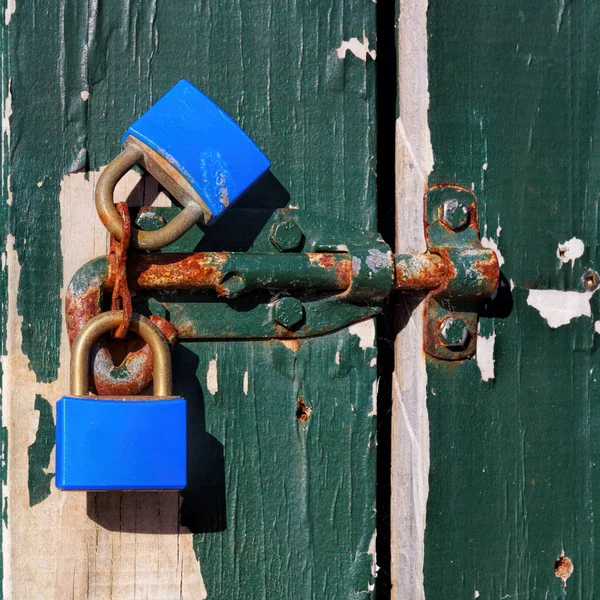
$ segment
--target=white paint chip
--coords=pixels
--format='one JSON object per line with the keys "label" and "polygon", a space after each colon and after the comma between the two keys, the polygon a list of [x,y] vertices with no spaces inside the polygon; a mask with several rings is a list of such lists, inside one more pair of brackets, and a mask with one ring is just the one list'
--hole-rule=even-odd
{"label": "white paint chip", "polygon": [[83,90],[80,92],[80,96],[81,98],[84,102],[88,100],[89,96],[89,91],[87,90]]}
{"label": "white paint chip", "polygon": [[8,25],[10,23],[12,15],[15,13],[16,9],[16,0],[7,0],[7,2],[5,12],[5,25]]}
{"label": "white paint chip", "polygon": [[492,239],[485,236],[481,238],[481,245],[486,248],[494,250],[497,256],[500,268],[505,262],[504,258],[500,252],[497,243]]}
{"label": "white paint chip", "polygon": [[356,37],[351,38],[347,41],[343,41],[337,51],[337,56],[341,59],[345,58],[347,52],[349,51],[361,60],[366,61],[368,55],[372,59],[376,59],[376,49],[369,50],[369,41],[364,32],[363,33],[363,40],[362,42]]}
{"label": "white paint chip", "polygon": [[491,336],[487,337],[478,335],[477,344],[476,358],[482,381],[488,381],[495,378],[494,348],[496,336],[495,331]]}
{"label": "white paint chip", "polygon": [[207,373],[207,378],[206,382],[208,391],[214,396],[218,391],[218,383],[217,366],[217,362],[218,356],[214,357],[216,358],[210,360]]}
{"label": "white paint chip", "polygon": [[351,325],[348,329],[349,334],[358,336],[360,348],[366,351],[367,348],[375,348],[375,324],[373,318]]}
{"label": "white paint chip", "polygon": [[2,132],[8,137],[8,141],[10,144],[10,118],[13,114],[12,105],[12,96],[11,87],[12,79],[9,80],[8,92],[4,102],[3,112],[2,119]]}
{"label": "white paint chip", "polygon": [[335,353],[334,362],[335,360],[335,364],[339,365],[341,361],[341,354],[339,350]]}
{"label": "white paint chip", "polygon": [[584,242],[580,239],[574,237],[569,240],[558,244],[557,251],[557,258],[559,259],[561,267],[570,261],[573,268],[574,262],[583,255],[585,248]]}
{"label": "white paint chip", "polygon": [[[375,530],[370,541],[368,549],[368,554],[370,554],[372,558],[371,565],[371,576],[376,579],[378,569],[376,551],[376,547],[377,531]],[[369,586],[370,591],[375,588],[370,586]]]}
{"label": "white paint chip", "polygon": [[[595,321],[594,324],[594,328],[595,332],[600,334],[600,321]],[[593,370],[592,368],[590,371],[590,375],[593,371]]]}
{"label": "white paint chip", "polygon": [[536,309],[544,319],[546,319],[551,328],[557,328],[567,324],[573,319],[582,316],[591,317],[591,311],[590,300],[595,292],[584,292],[553,290],[540,290],[530,289],[526,303]]}
{"label": "white paint chip", "polygon": [[373,382],[372,391],[372,404],[371,409],[367,416],[373,417],[377,415],[377,398],[378,394],[379,378],[376,377]]}
{"label": "white paint chip", "polygon": [[245,371],[243,377],[243,391],[244,395],[248,396],[249,375],[248,371]]}

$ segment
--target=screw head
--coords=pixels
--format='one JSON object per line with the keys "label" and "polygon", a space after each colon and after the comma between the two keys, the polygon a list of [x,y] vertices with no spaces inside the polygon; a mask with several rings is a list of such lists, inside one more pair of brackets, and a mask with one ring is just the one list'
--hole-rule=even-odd
{"label": "screw head", "polygon": [[439,333],[442,345],[451,348],[462,349],[466,346],[470,336],[469,331],[465,323],[462,319],[454,317],[450,317],[443,320],[440,326]]}
{"label": "screw head", "polygon": [[286,297],[277,299],[273,306],[273,320],[287,329],[291,329],[299,324],[304,319],[304,308],[300,300],[292,297]]}
{"label": "screw head", "polygon": [[468,206],[464,200],[460,199],[449,199],[443,203],[442,208],[442,216],[441,214],[442,221],[447,227],[454,231],[459,229],[467,224],[469,220]]}
{"label": "screw head", "polygon": [[301,245],[303,238],[303,234],[299,226],[292,219],[285,219],[274,224],[271,230],[270,235],[271,242],[282,252],[287,252],[297,250]]}

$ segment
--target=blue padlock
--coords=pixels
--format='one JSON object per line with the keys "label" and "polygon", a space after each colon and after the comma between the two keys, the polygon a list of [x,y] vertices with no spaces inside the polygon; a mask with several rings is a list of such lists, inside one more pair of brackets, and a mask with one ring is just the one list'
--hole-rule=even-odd
{"label": "blue padlock", "polygon": [[233,120],[206,96],[186,80],[181,80],[141,117],[127,129],[123,137],[124,151],[106,167],[98,181],[96,192],[96,205],[100,218],[113,237],[120,241],[122,232],[122,221],[114,206],[113,195],[116,183],[135,163],[140,164],[163,185],[185,209],[176,218],[156,232],[132,231],[131,245],[148,250],[158,249],[174,241],[195,223],[210,224],[230,206],[269,169],[270,163],[266,156]]}
{"label": "blue padlock", "polygon": [[91,347],[99,336],[115,328],[122,320],[122,311],[110,311],[94,317],[82,328],[72,347],[71,368],[71,394],[58,400],[56,414],[56,486],[63,490],[180,490],[186,486],[186,400],[171,395],[171,373],[170,350],[167,340],[156,326],[147,318],[136,314],[132,315],[130,329],[142,337],[149,345],[153,353],[154,369],[154,397],[102,398],[88,395],[89,360]]}

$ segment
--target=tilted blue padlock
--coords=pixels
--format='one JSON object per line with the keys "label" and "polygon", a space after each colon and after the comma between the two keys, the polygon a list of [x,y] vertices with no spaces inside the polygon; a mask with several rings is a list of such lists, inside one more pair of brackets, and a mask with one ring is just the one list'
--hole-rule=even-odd
{"label": "tilted blue padlock", "polygon": [[147,318],[135,313],[132,317],[130,328],[147,342],[152,350],[154,363],[154,397],[107,398],[88,395],[89,362],[91,347],[99,336],[115,328],[122,321],[122,311],[110,311],[94,317],[82,328],[72,347],[71,368],[71,394],[58,400],[56,414],[56,487],[65,490],[180,490],[186,486],[186,400],[171,395],[171,362],[168,342],[158,328]]}
{"label": "tilted blue padlock", "polygon": [[117,182],[135,163],[140,164],[163,185],[185,209],[176,218],[160,230],[152,232],[133,231],[131,240],[132,246],[148,250],[161,248],[179,237],[195,223],[209,224],[228,208],[270,168],[270,162],[260,149],[226,113],[189,82],[181,80],[142,116],[128,128],[123,137],[124,151],[106,167],[98,181],[96,192],[96,206],[102,222],[117,240],[121,240],[122,222],[114,206],[113,193]]}

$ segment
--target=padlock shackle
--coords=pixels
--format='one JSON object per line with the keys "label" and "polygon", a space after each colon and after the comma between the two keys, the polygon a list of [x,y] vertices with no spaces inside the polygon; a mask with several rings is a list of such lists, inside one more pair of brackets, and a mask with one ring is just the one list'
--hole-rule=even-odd
{"label": "padlock shackle", "polygon": [[[70,373],[70,393],[74,396],[87,396],[89,391],[89,367],[91,348],[101,335],[114,329],[122,322],[122,311],[108,311],[100,314],[88,321],[78,334],[72,346]],[[170,349],[167,339],[158,328],[147,317],[134,313],[131,319],[130,330],[137,334],[149,345],[152,352],[153,360],[154,395],[162,397],[172,396],[172,375]]]}
{"label": "padlock shackle", "polygon": [[144,250],[158,250],[172,243],[178,239],[196,223],[205,223],[213,216],[199,203],[201,199],[193,200],[197,195],[187,180],[166,159],[142,142],[130,136],[126,141],[124,150],[105,167],[98,180],[95,192],[95,201],[98,214],[105,227],[114,238],[120,241],[123,233],[123,222],[115,206],[114,199],[114,190],[120,179],[137,163],[145,167],[177,200],[184,208],[174,219],[158,230],[154,231],[144,231],[133,228],[131,232],[131,246]]}

